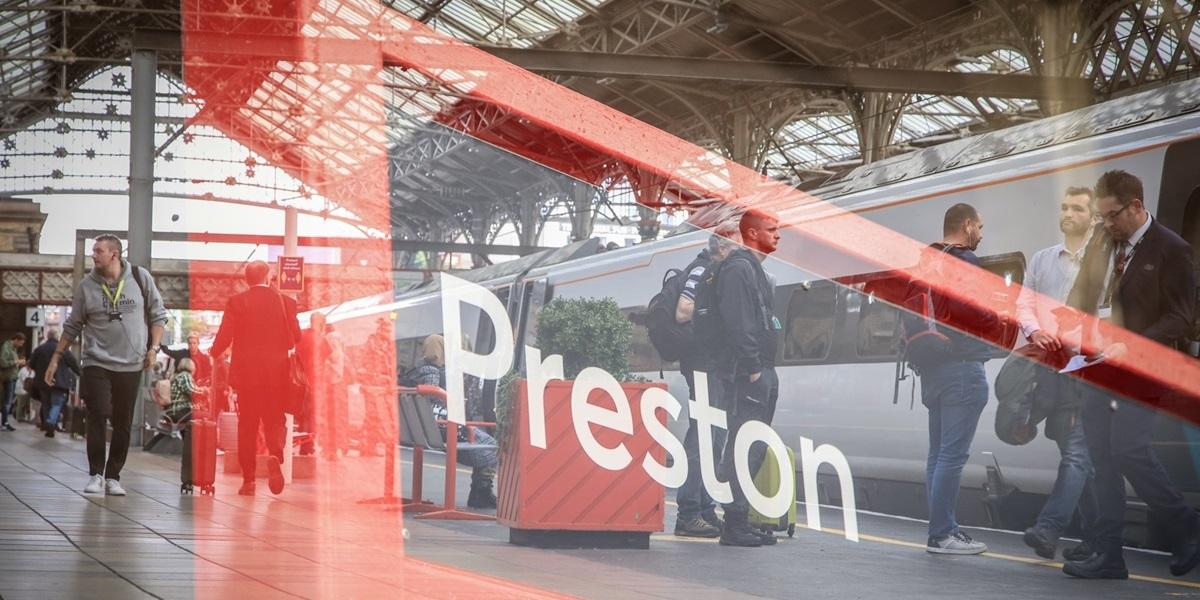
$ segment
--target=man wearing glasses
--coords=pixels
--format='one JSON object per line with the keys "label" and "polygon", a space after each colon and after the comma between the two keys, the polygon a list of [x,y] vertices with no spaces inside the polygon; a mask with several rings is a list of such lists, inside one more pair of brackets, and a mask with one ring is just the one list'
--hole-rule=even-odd
{"label": "man wearing glasses", "polygon": [[[1182,238],[1153,219],[1145,207],[1141,180],[1120,170],[1103,173],[1096,186],[1097,206],[1104,225],[1093,234],[1067,304],[1169,347],[1186,339],[1193,323],[1195,283],[1192,249]],[[1126,509],[1125,479],[1129,481],[1137,495],[1168,524],[1167,530],[1173,533],[1171,574],[1182,577],[1200,562],[1200,523],[1195,512],[1165,472],[1150,445],[1155,415],[1153,408],[1089,387],[1082,422],[1094,468],[1098,513],[1094,530],[1087,534],[1097,545],[1095,554],[1084,560],[1065,562],[1063,572],[1081,578],[1125,579],[1129,576],[1121,553]],[[1127,353],[1124,344],[1098,341],[1093,345],[1110,359]],[[1091,344],[1084,344],[1084,352],[1092,352]]]}

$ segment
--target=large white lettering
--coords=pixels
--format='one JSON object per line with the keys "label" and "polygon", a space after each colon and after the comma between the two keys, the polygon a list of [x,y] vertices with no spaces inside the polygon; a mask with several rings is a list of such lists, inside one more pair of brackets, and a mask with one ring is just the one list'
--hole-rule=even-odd
{"label": "large white lettering", "polygon": [[801,437],[801,458],[805,497],[807,526],[811,529],[821,532],[821,523],[817,477],[818,468],[823,462],[833,466],[838,477],[843,505],[844,527],[846,540],[859,541],[856,508],[856,500],[850,467],[844,454],[832,445],[823,444],[815,448],[812,440]]}
{"label": "large white lettering", "polygon": [[545,409],[544,404],[545,388],[551,379],[564,380],[563,356],[559,355],[551,355],[542,360],[540,350],[534,347],[525,345],[527,407],[530,443],[534,447],[546,449]]}
{"label": "large white lettering", "polygon": [[[613,448],[607,448],[598,442],[589,427],[592,423],[629,435],[633,434],[632,415],[628,399],[621,388],[619,383],[610,373],[595,367],[589,367],[582,370],[577,377],[573,386],[571,397],[572,420],[576,435],[585,452],[597,465],[609,470],[620,470],[626,468],[633,459],[624,443],[619,443]],[[607,393],[615,402],[615,410],[611,410],[589,403],[587,398],[594,389],[599,389]]]}
{"label": "large white lettering", "polygon": [[[735,441],[735,470],[741,488],[751,506],[759,513],[769,518],[777,518],[787,513],[792,506],[795,488],[794,471],[788,459],[787,449],[782,440],[770,426],[760,421],[751,420],[742,425]],[[780,485],[774,496],[765,496],[756,486],[754,482],[755,473],[749,471],[749,453],[752,445],[757,442],[766,443],[768,452],[774,453]]]}
{"label": "large white lettering", "polygon": [[[513,360],[514,341],[511,336],[512,327],[504,306],[495,295],[483,287],[442,272],[441,277],[441,304],[446,357],[447,419],[462,424],[466,422],[465,408],[464,375],[471,374],[483,379],[498,379],[510,370]],[[470,305],[477,308],[490,320],[495,332],[495,346],[486,356],[463,349],[463,341],[460,304]]]}
{"label": "large white lettering", "polygon": [[672,434],[669,429],[657,419],[656,411],[663,408],[673,419],[677,418],[683,407],[675,397],[662,388],[649,388],[641,396],[641,419],[650,436],[671,455],[671,467],[660,464],[648,453],[644,456],[642,464],[645,471],[656,481],[665,487],[678,487],[684,483],[688,469],[686,453],[681,441]]}

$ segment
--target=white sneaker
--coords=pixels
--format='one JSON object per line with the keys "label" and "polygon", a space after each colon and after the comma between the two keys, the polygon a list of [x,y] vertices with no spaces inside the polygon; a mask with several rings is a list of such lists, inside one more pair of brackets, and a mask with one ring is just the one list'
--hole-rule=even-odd
{"label": "white sneaker", "polygon": [[983,543],[974,540],[964,532],[960,531],[949,536],[937,540],[930,538],[927,543],[927,552],[936,554],[969,555],[981,554],[987,551],[987,546]]}
{"label": "white sneaker", "polygon": [[126,492],[120,484],[119,480],[109,479],[105,483],[105,493],[110,496],[125,496]]}
{"label": "white sneaker", "polygon": [[83,490],[84,494],[98,494],[103,493],[105,481],[103,475],[92,475]]}

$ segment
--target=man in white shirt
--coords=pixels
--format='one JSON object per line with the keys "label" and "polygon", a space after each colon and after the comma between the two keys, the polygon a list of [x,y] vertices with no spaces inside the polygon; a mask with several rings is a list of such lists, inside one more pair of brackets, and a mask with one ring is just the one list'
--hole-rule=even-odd
{"label": "man in white shirt", "polygon": [[[1081,400],[1080,390],[1069,378],[1046,371],[1042,376],[1037,389],[1041,405],[1054,408],[1045,425],[1046,436],[1057,443],[1061,457],[1055,484],[1034,526],[1025,530],[1024,541],[1041,557],[1051,559],[1055,557],[1058,539],[1070,524],[1073,515],[1078,510],[1083,531],[1092,531],[1097,510],[1096,500],[1091,483],[1094,471],[1088,452],[1080,416]],[[1037,252],[1029,261],[1022,290],[1018,300],[1018,318],[1021,331],[1030,342],[1047,351],[1059,351],[1062,345],[1058,338],[1059,328],[1053,309],[1065,302],[1078,272],[1090,231],[1097,219],[1092,191],[1084,186],[1067,188],[1059,208],[1059,227],[1064,236],[1063,242]],[[1064,557],[1070,560],[1080,560],[1092,555],[1092,547],[1086,540],[1082,545],[1064,550]]]}

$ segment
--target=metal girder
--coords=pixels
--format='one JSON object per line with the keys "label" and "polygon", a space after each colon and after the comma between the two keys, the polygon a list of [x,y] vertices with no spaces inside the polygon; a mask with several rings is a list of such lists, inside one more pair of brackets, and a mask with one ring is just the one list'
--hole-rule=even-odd
{"label": "metal girder", "polygon": [[479,254],[526,255],[550,249],[549,247],[545,247],[530,245],[501,245],[481,243],[467,243],[393,239],[391,243],[393,251],[415,251],[452,252],[460,253]]}
{"label": "metal girder", "polygon": [[849,89],[864,92],[895,92],[946,95],[1044,99],[1054,89],[1056,98],[1090,99],[1092,95],[1089,83],[1085,78],[1047,77],[901,69],[819,66],[802,64],[681,57],[630,55],[553,50],[487,47],[483,48],[498,57],[532,71],[547,74],[624,78],[649,78],[765,84],[792,87]]}

